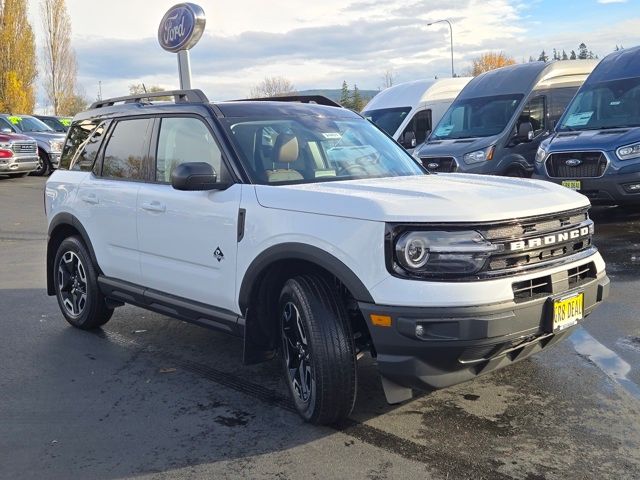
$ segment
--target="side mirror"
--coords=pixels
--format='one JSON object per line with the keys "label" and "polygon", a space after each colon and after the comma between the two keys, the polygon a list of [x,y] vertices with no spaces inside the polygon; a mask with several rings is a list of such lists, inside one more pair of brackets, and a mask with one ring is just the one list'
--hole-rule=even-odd
{"label": "side mirror", "polygon": [[174,168],[171,174],[171,184],[174,189],[184,191],[206,191],[210,190],[221,189],[222,185],[217,182],[217,175],[211,164],[204,162],[190,162],[183,163]]}
{"label": "side mirror", "polygon": [[522,122],[518,128],[517,139],[522,142],[528,142],[532,141],[534,136],[533,127],[531,122]]}
{"label": "side mirror", "polygon": [[403,134],[403,135],[399,142],[403,147],[407,149],[410,148],[415,148],[417,144],[416,139],[415,133],[412,131],[408,131]]}
{"label": "side mirror", "polygon": [[0,133],[2,133],[9,134],[14,133],[11,128],[5,127],[0,129]]}

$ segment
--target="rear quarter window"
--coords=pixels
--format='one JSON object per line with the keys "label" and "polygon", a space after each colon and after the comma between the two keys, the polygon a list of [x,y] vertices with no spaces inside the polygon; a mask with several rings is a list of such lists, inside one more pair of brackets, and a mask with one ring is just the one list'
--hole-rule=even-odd
{"label": "rear quarter window", "polygon": [[85,120],[72,124],[70,129],[63,150],[60,163],[60,168],[63,169],[81,171],[91,171],[92,169],[105,132],[108,126],[108,122],[96,120]]}

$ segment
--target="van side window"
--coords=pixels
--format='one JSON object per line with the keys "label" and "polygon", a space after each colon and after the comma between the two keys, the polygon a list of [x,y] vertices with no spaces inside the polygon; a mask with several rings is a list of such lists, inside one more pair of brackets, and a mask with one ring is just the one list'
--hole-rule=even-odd
{"label": "van side window", "polygon": [[400,138],[404,138],[404,135],[408,132],[414,132],[416,140],[416,145],[422,144],[426,139],[427,135],[432,129],[432,121],[431,110],[422,110],[415,114],[403,132]]}
{"label": "van side window", "polygon": [[153,124],[153,119],[145,118],[118,121],[113,130],[105,149],[102,170],[102,177],[130,180],[144,180],[147,176],[148,152],[148,140]]}
{"label": "van side window", "polygon": [[546,119],[547,115],[546,100],[545,96],[538,96],[529,101],[529,102],[524,108],[518,121],[518,125],[525,122],[529,122],[532,124],[534,135],[537,135],[546,130]]}

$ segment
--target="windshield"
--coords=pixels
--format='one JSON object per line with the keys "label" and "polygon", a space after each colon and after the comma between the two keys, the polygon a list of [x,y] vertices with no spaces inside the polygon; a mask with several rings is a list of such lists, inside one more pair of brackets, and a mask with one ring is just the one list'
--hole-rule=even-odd
{"label": "windshield", "polygon": [[10,116],[6,118],[22,132],[52,132],[53,130],[43,122],[33,117],[25,116]]}
{"label": "windshield", "polygon": [[411,107],[398,107],[396,108],[389,108],[365,111],[362,114],[366,119],[372,122],[387,133],[392,136],[394,135],[411,110]]}
{"label": "windshield", "polygon": [[614,80],[585,86],[576,96],[568,108],[567,112],[558,128],[559,131],[599,129],[640,126],[640,77]]}
{"label": "windshield", "polygon": [[319,116],[302,116],[294,118],[229,118],[222,120],[231,136],[253,181],[262,184],[312,183],[341,180],[417,175],[423,175],[424,171],[409,154],[370,123],[360,118],[333,119]]}
{"label": "windshield", "polygon": [[517,109],[524,95],[520,94],[504,95],[464,99],[454,102],[443,117],[432,135],[430,139],[454,139],[484,137],[496,135],[504,131]]}

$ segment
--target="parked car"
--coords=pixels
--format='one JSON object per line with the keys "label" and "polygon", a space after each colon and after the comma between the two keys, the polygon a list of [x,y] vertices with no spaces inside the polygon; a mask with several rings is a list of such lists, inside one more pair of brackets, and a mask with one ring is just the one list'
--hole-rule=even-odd
{"label": "parked car", "polygon": [[505,67],[482,74],[470,81],[443,117],[425,144],[417,150],[417,155],[429,170],[439,172],[462,172],[527,177],[532,174],[535,155],[539,145],[549,134],[580,86],[598,63],[594,59],[550,62],[532,62]]}
{"label": "parked car", "polygon": [[33,175],[42,176],[54,170],[58,165],[63,144],[65,139],[65,135],[54,131],[45,124],[33,116],[25,115],[18,115],[0,114],[0,133],[17,133],[27,135],[37,141],[38,149],[39,165],[32,173]]}
{"label": "parked car", "polygon": [[[280,352],[284,375],[299,414],[310,423],[327,424],[347,417],[355,404],[358,356],[365,351],[376,357],[388,402],[395,403],[411,398],[413,387],[446,387],[514,363],[561,340],[608,296],[609,284],[603,260],[593,244],[588,198],[554,183],[491,177],[428,174],[404,149],[364,118],[322,97],[313,97],[210,103],[198,89],[125,97],[97,102],[74,118],[63,151],[61,166],[46,182],[45,208],[48,222],[47,292],[56,297],[63,316],[73,326],[89,330],[107,323],[116,307],[127,303],[242,337],[245,364],[266,361]],[[175,96],[176,104],[148,102],[160,96]]]}
{"label": "parked car", "polygon": [[609,204],[640,203],[640,46],[612,53],[603,59],[587,80],[569,106],[552,136],[540,145],[536,156],[535,177],[555,182],[579,191],[590,198],[592,203]]}
{"label": "parked car", "polygon": [[0,133],[0,175],[7,175],[11,177],[21,177],[27,175],[38,167],[39,161],[37,151],[37,144],[35,140],[29,137],[23,135],[11,133]]}
{"label": "parked car", "polygon": [[463,88],[472,79],[469,77],[422,80],[403,83],[387,88],[375,96],[367,105],[362,114],[366,118],[376,124],[400,143],[410,152],[425,141],[432,128],[440,119]]}
{"label": "parked car", "polygon": [[68,130],[72,120],[72,117],[54,116],[34,115],[34,117],[40,120],[47,125],[53,130],[60,133],[66,133]]}

